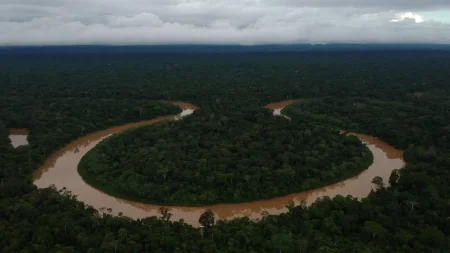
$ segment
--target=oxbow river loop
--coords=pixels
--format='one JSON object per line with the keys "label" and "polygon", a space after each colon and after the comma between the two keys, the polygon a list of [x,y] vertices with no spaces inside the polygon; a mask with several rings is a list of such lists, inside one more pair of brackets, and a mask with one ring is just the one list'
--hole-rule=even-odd
{"label": "oxbow river loop", "polygon": [[[247,216],[252,219],[260,218],[261,211],[266,211],[271,214],[279,214],[287,211],[285,206],[291,201],[299,205],[303,200],[308,204],[312,203],[318,198],[326,196],[332,197],[338,195],[350,195],[360,198],[367,196],[372,188],[371,180],[376,176],[382,177],[386,184],[393,169],[401,169],[404,165],[403,152],[376,138],[367,135],[351,133],[356,136],[369,147],[374,157],[374,163],[359,175],[341,182],[317,189],[266,200],[235,204],[222,204],[200,207],[188,207],[166,206],[173,215],[172,220],[184,219],[188,223],[194,226],[198,226],[198,217],[207,209],[211,209],[219,219],[231,219],[237,217]],[[65,188],[77,196],[77,199],[99,210],[112,209],[111,213],[116,215],[120,213],[131,218],[143,218],[160,214],[158,212],[161,205],[146,204],[122,199],[110,196],[94,188],[83,181],[77,170],[78,164],[83,156],[105,138],[113,134],[118,133],[130,128],[152,124],[160,121],[178,119],[191,113],[197,108],[193,105],[182,102],[173,102],[183,109],[182,113],[178,115],[170,115],[156,118],[151,120],[128,124],[93,133],[74,141],[49,157],[42,167],[35,172],[33,176],[34,184],[41,189],[53,185],[58,189]],[[274,115],[279,115],[282,108],[295,101],[291,100],[267,105],[266,108],[274,110]]]}

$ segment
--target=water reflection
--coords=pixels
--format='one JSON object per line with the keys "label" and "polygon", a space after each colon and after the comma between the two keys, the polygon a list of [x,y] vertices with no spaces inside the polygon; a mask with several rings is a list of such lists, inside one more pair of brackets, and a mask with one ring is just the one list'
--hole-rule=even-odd
{"label": "water reflection", "polygon": [[[387,182],[392,170],[402,168],[404,164],[402,157],[402,152],[376,138],[360,134],[353,134],[366,144],[373,153],[375,162],[366,170],[357,176],[322,188],[271,199],[238,204],[222,204],[203,207],[168,207],[173,216],[172,220],[184,219],[188,223],[198,227],[198,218],[208,208],[214,212],[219,219],[229,219],[246,216],[252,219],[260,218],[261,211],[266,211],[272,214],[278,214],[288,211],[285,207],[292,199],[296,205],[304,201],[309,205],[319,198],[326,196],[332,197],[339,194],[344,196],[349,195],[359,198],[367,196],[372,188],[371,180],[376,176],[380,176]],[[184,111],[179,115],[161,117],[153,120],[130,124],[113,128],[83,137],[71,143],[51,156],[45,163],[34,175],[34,184],[41,188],[54,185],[59,189],[65,187],[78,197],[77,199],[97,209],[112,208],[112,213],[117,215],[120,211],[125,216],[133,218],[142,218],[157,215],[160,205],[154,205],[125,200],[110,196],[92,187],[84,182],[77,172],[77,165],[83,156],[103,139],[110,135],[133,127],[150,124],[163,120],[175,119],[193,112],[196,108],[188,103],[177,103]],[[280,103],[271,104],[266,107],[275,110],[280,110],[294,101],[284,101]]]}
{"label": "water reflection", "polygon": [[18,129],[12,128],[14,129],[9,129],[9,137],[11,141],[12,146],[15,148],[22,146],[28,145],[28,141],[27,138],[29,133],[28,129]]}

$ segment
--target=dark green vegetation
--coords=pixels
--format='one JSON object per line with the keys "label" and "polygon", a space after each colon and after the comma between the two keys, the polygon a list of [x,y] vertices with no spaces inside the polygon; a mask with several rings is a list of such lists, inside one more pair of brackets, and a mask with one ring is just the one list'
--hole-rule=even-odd
{"label": "dark green vegetation", "polygon": [[193,115],[180,121],[159,123],[154,125],[129,130],[122,134],[115,135],[103,141],[85,156],[80,163],[79,171],[85,181],[98,188],[113,195],[153,203],[192,205],[238,202],[265,199],[327,185],[355,175],[368,167],[374,159],[368,148],[355,137],[343,135],[326,127],[310,122],[297,122],[293,124],[283,117],[273,117],[271,110],[262,108],[240,112],[218,111],[203,109],[195,111]]}
{"label": "dark green vegetation", "polygon": [[[113,99],[76,99],[72,98],[60,99],[43,99],[28,97],[2,96],[0,100],[1,116],[0,121],[1,125],[10,127],[15,126],[29,129],[32,133],[28,138],[30,147],[22,147],[18,150],[14,150],[11,156],[19,156],[23,153],[27,153],[27,159],[20,161],[5,159],[0,175],[14,174],[29,174],[39,166],[47,156],[71,141],[88,133],[104,129],[110,127],[171,114],[180,113],[181,109],[177,106],[166,102],[136,101]],[[19,166],[14,162],[19,162]]]}
{"label": "dark green vegetation", "polygon": [[[440,148],[446,149],[450,149],[450,142],[449,135],[450,125],[443,116],[448,116],[449,110],[446,106],[450,103],[444,101],[431,104],[427,102],[428,98],[422,98],[409,101],[398,102],[390,101],[382,101],[360,97],[341,98],[335,97],[326,97],[315,99],[303,99],[283,109],[284,113],[296,119],[308,120],[321,123],[350,131],[369,134],[380,138],[400,149],[404,150],[418,143],[424,143],[430,146],[436,145]],[[397,124],[399,119],[402,119],[403,124]],[[435,129],[433,132],[427,129]]]}
{"label": "dark green vegetation", "polygon": [[[0,252],[244,252],[397,253],[448,252],[450,231],[450,151],[448,145],[450,118],[450,87],[449,82],[450,52],[423,51],[419,52],[312,53],[223,55],[153,55],[149,54],[81,55],[0,56],[0,216]],[[316,120],[323,126],[340,124],[323,118],[325,114],[339,121],[347,117],[352,121],[341,123],[381,138],[391,144],[405,149],[406,168],[392,174],[389,186],[381,186],[361,202],[351,198],[339,197],[321,200],[309,207],[291,207],[288,213],[277,216],[262,214],[261,221],[255,223],[245,218],[212,223],[209,214],[201,219],[207,225],[202,238],[200,231],[177,221],[172,222],[168,213],[162,212],[161,217],[134,221],[126,218],[101,215],[77,201],[68,193],[60,193],[54,189],[36,190],[30,179],[31,173],[55,150],[75,138],[96,130],[131,121],[143,120],[155,115],[136,115],[132,120],[118,116],[149,100],[180,100],[190,102],[203,108],[214,108],[221,111],[245,111],[271,102],[294,98],[301,99],[331,97],[351,108],[348,102],[360,98],[360,103],[369,110],[352,110],[347,116],[341,107],[326,108],[328,103],[320,100],[309,106],[300,106],[301,111],[322,116]],[[12,127],[30,127],[30,146],[13,149],[8,142],[6,129]],[[96,101],[114,114],[98,113],[98,109],[91,108]],[[130,100],[122,107],[102,100],[113,101]],[[43,101],[57,100],[60,105],[53,108]],[[382,110],[370,103],[375,101],[386,107]],[[415,92],[425,92],[420,98],[410,96]],[[80,123],[93,126],[82,131]],[[86,110],[91,111],[95,117],[86,117]],[[60,137],[65,132],[71,136]]]}

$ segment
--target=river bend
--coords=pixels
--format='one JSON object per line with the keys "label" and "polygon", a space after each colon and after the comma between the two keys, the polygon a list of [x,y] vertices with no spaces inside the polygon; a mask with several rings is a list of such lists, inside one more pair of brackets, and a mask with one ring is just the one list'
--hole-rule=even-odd
{"label": "river bend", "polygon": [[[172,220],[184,219],[186,223],[197,226],[199,216],[207,209],[211,209],[219,219],[229,219],[246,216],[252,219],[260,218],[261,211],[266,211],[271,214],[279,214],[287,211],[285,206],[291,201],[299,205],[303,200],[308,204],[312,203],[318,198],[326,196],[333,197],[337,195],[351,195],[358,198],[366,197],[372,189],[371,181],[376,176],[380,176],[387,184],[391,171],[404,167],[403,152],[376,138],[361,134],[353,134],[366,144],[373,154],[374,162],[369,168],[353,178],[347,179],[341,182],[317,189],[266,200],[235,204],[220,204],[202,207],[188,207],[166,206],[173,215]],[[75,195],[77,199],[99,210],[107,212],[108,207],[112,209],[111,213],[116,215],[120,213],[131,218],[142,218],[159,215],[158,211],[161,206],[130,201],[110,196],[94,188],[83,181],[77,170],[78,163],[84,155],[106,137],[133,127],[148,125],[165,120],[176,120],[193,112],[197,108],[191,104],[180,102],[173,102],[183,109],[182,114],[159,117],[152,120],[128,124],[93,133],[74,141],[49,157],[42,167],[35,172],[33,176],[34,184],[41,189],[54,185],[58,190],[64,187]],[[291,100],[267,105],[266,108],[273,109],[275,115],[283,116],[280,112],[283,107],[295,102]]]}

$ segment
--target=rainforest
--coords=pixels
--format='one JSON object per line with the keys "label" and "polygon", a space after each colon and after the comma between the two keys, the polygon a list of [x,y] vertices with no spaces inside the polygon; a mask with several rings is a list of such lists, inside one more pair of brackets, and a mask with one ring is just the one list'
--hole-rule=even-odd
{"label": "rainforest", "polygon": [[[449,84],[450,52],[443,50],[396,50],[385,52],[374,49],[366,51],[296,52],[196,53],[120,52],[113,54],[92,51],[79,53],[51,52],[36,54],[14,52],[0,55],[0,252],[338,252],[447,252],[450,247],[450,171],[450,88]],[[275,116],[267,104],[288,100],[293,101],[278,109],[284,117]],[[236,213],[236,204],[244,205],[238,216],[226,218],[219,212]],[[380,153],[398,163],[378,163]],[[309,197],[309,202],[301,201],[289,194],[302,194]],[[273,199],[283,199],[284,208],[272,204]],[[369,170],[372,177],[368,182],[360,180]],[[18,135],[26,136],[26,142],[15,143]],[[351,189],[347,188],[353,182],[361,182]],[[336,190],[346,186],[347,192]],[[370,170],[376,163],[378,170]]]}
{"label": "rainforest", "polygon": [[320,187],[354,175],[368,167],[372,162],[372,153],[354,136],[341,135],[338,131],[308,122],[292,124],[287,119],[274,117],[268,109],[256,110],[248,110],[241,113],[224,113],[199,109],[192,115],[181,121],[167,122],[131,130],[114,136],[104,141],[84,157],[79,166],[79,172],[85,179],[107,192],[118,192],[122,195],[130,195],[132,199],[169,204],[185,204],[192,205],[250,201],[270,198]]}

